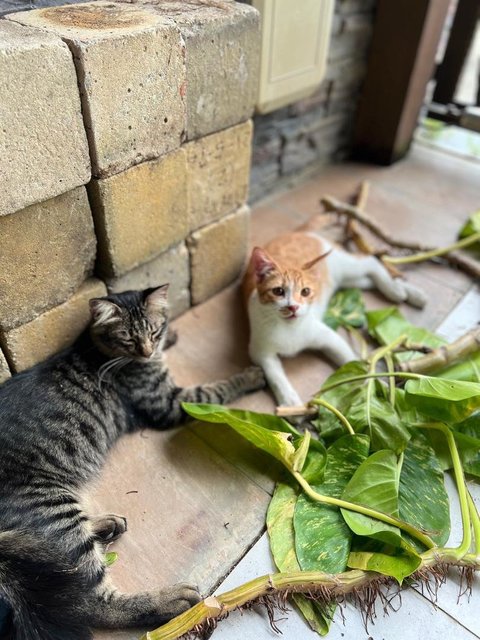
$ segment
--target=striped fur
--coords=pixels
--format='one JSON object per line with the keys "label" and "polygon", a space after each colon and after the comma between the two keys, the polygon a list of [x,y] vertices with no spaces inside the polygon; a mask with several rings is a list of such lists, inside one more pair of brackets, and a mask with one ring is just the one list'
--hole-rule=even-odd
{"label": "striped fur", "polygon": [[120,536],[126,529],[125,519],[112,515],[93,518],[84,509],[80,498],[83,486],[99,473],[105,457],[117,438],[142,426],[164,429],[179,424],[185,416],[181,408],[182,401],[223,403],[264,386],[263,374],[255,366],[226,380],[190,388],[179,388],[172,379],[162,357],[162,350],[175,338],[168,331],[166,290],[166,286],[141,292],[127,292],[90,301],[93,323],[72,347],[45,362],[15,376],[0,387],[0,605],[11,607],[9,630],[0,636],[14,640],[83,640],[91,637],[90,627],[112,628],[137,626],[154,627],[194,604],[199,598],[196,588],[183,584],[166,590],[129,596],[119,593],[109,584],[103,559],[105,544]]}

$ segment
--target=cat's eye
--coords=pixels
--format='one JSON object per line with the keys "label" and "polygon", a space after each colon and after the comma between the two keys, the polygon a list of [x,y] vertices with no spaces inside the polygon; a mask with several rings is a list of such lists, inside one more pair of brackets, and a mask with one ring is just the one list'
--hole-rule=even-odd
{"label": "cat's eye", "polygon": [[278,297],[282,297],[285,295],[285,291],[284,288],[280,287],[275,287],[271,289],[273,294],[274,295]]}
{"label": "cat's eye", "polygon": [[311,289],[307,287],[306,287],[301,290],[301,296],[306,297],[308,297],[310,295],[311,291]]}

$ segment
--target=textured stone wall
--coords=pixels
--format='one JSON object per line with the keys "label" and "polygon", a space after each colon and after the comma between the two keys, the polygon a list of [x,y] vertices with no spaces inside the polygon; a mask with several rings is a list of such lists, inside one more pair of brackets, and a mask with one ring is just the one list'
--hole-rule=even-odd
{"label": "textured stone wall", "polygon": [[375,0],[336,0],[326,75],[319,89],[310,97],[266,115],[257,115],[254,119],[254,140],[250,189],[250,201],[257,200],[282,184],[282,180],[310,168],[346,157],[351,141],[354,119],[362,83],[366,70],[366,60],[373,27]]}
{"label": "textured stone wall", "polygon": [[71,343],[88,323],[88,298],[132,288],[143,288],[171,282],[169,293],[174,316],[214,294],[237,276],[246,259],[249,210],[246,205],[251,154],[252,125],[251,121],[257,89],[260,37],[258,13],[251,7],[228,0],[157,0],[129,2],[93,2],[8,13],[4,9],[27,9],[27,3],[0,0],[0,11],[7,14],[0,22],[0,158],[0,238],[0,382],[12,373],[27,368]]}

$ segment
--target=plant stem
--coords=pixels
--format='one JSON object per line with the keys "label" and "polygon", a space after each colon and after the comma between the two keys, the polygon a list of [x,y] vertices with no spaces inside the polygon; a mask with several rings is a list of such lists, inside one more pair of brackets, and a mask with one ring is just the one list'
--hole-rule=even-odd
{"label": "plant stem", "polygon": [[397,377],[405,379],[420,379],[424,376],[418,374],[403,372],[395,372],[391,373],[387,372],[383,372],[381,373],[371,373],[363,374],[342,379],[342,380],[324,386],[319,392],[320,394],[342,385],[363,380],[367,380],[373,378],[393,377]]}
{"label": "plant stem", "polygon": [[440,431],[445,435],[452,460],[454,473],[460,505],[463,531],[462,541],[459,547],[455,549],[445,548],[446,551],[456,555],[459,560],[469,551],[472,539],[470,512],[468,500],[468,495],[461,461],[452,431],[445,425],[441,423],[432,423],[430,424],[421,424],[415,425],[421,428],[428,429],[432,429]]}
{"label": "plant stem", "polygon": [[[159,628],[142,636],[141,640],[175,640],[213,619],[218,619],[235,610],[263,596],[294,593],[317,594],[321,603],[327,604],[352,592],[356,592],[386,578],[377,572],[353,569],[335,575],[311,571],[307,572],[273,573],[259,577],[223,594],[208,597],[204,600]],[[466,555],[460,563],[445,550],[436,549],[434,554],[429,551],[421,554],[422,562],[417,571],[432,568],[438,563],[459,566],[469,566],[475,569],[480,569],[480,558],[471,554]]]}
{"label": "plant stem", "polygon": [[[388,378],[389,386],[389,401],[392,406],[395,406],[396,393],[395,380],[393,376]],[[391,353],[385,355],[385,359],[387,366],[387,370],[389,374],[394,374],[395,370],[394,366],[393,357]]]}
{"label": "plant stem", "polygon": [[480,518],[479,514],[472,497],[469,491],[467,489],[467,496],[470,515],[473,527],[475,546],[475,553],[477,557],[480,557]]}
{"label": "plant stem", "polygon": [[315,491],[300,473],[294,471],[292,474],[301,486],[307,495],[312,499],[323,504],[328,504],[342,508],[371,517],[403,530],[429,548],[435,547],[435,543],[426,535],[413,526],[395,517],[365,506],[340,499],[320,494]]}
{"label": "plant stem", "polygon": [[440,257],[459,249],[461,249],[480,241],[480,232],[477,233],[462,239],[446,247],[439,248],[421,252],[419,253],[406,256],[383,256],[383,261],[392,264],[405,264],[425,261],[436,257]]}
{"label": "plant stem", "polygon": [[312,401],[313,404],[325,407],[325,408],[333,413],[342,423],[346,428],[351,435],[355,435],[355,432],[352,426],[346,417],[334,406],[322,398],[314,399]]}

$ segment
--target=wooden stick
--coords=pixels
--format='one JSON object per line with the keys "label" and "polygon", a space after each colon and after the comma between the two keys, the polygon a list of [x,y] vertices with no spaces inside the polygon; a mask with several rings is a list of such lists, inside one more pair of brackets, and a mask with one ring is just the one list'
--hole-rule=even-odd
{"label": "wooden stick", "polygon": [[435,370],[439,370],[480,350],[480,327],[477,327],[459,338],[453,342],[434,349],[426,355],[418,358],[403,362],[398,365],[397,370],[413,373],[426,373]]}
{"label": "wooden stick", "polygon": [[280,417],[309,416],[318,415],[318,408],[310,407],[304,405],[302,406],[278,406],[275,411],[276,415]]}
{"label": "wooden stick", "polygon": [[[320,200],[327,211],[345,215],[359,222],[384,242],[395,248],[404,249],[414,252],[429,254],[428,258],[423,256],[417,258],[413,256],[396,257],[382,256],[384,263],[394,263],[398,264],[412,262],[418,260],[432,259],[436,261],[440,256],[451,265],[457,267],[474,278],[480,278],[480,265],[478,261],[463,255],[453,250],[459,247],[458,243],[442,249],[438,249],[415,242],[396,240],[356,206],[342,202],[330,196],[326,196]],[[477,234],[466,239],[460,246],[466,246],[478,241]]]}
{"label": "wooden stick", "polygon": [[[361,232],[358,222],[349,216],[346,228],[348,236],[353,240],[360,251],[368,255],[376,255],[377,252],[374,246],[370,244],[366,237]],[[356,199],[356,206],[359,210],[364,211],[366,207],[368,197],[370,190],[370,183],[367,181],[363,181],[360,186]],[[393,278],[403,277],[403,274],[394,266],[384,261],[383,257],[380,257],[380,259]]]}

